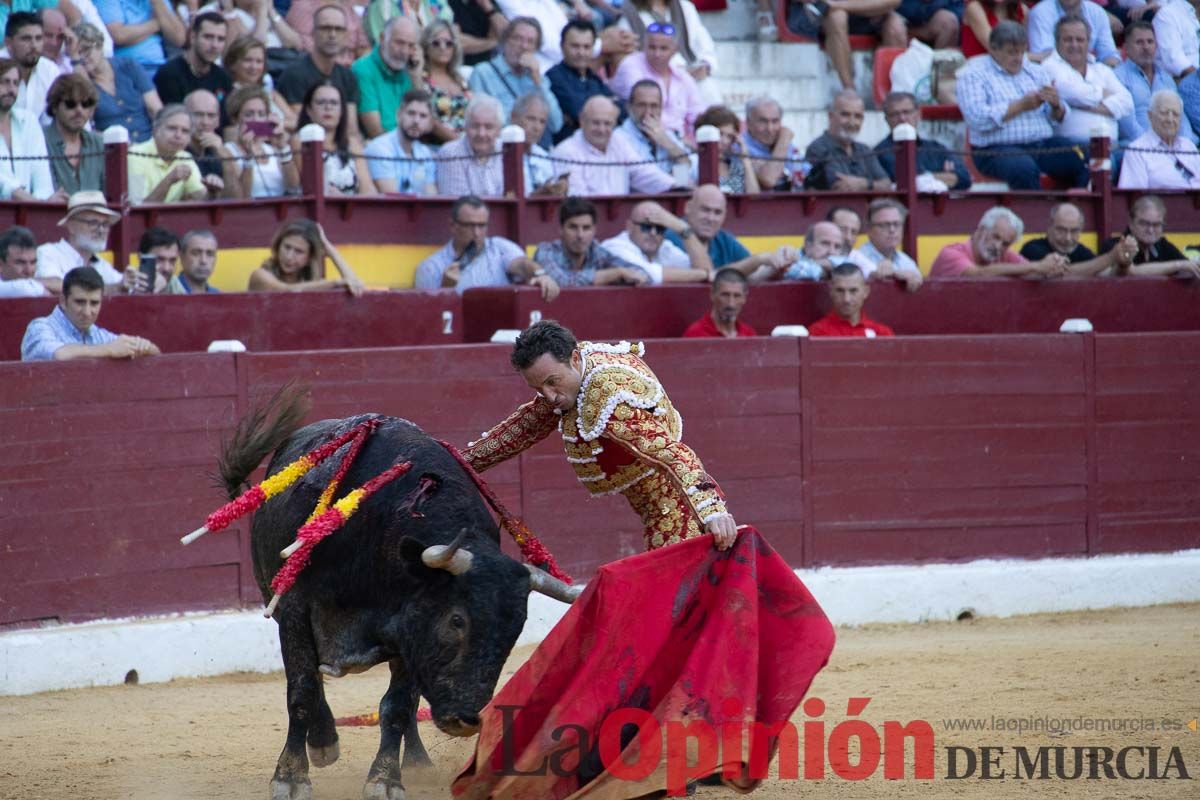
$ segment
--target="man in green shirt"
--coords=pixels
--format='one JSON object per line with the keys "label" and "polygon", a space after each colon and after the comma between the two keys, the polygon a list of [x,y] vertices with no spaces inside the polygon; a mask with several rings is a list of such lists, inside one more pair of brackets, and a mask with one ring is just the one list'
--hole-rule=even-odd
{"label": "man in green shirt", "polygon": [[420,30],[411,17],[392,17],[384,28],[379,43],[372,51],[355,61],[351,68],[359,83],[360,99],[358,110],[360,127],[367,138],[374,138],[395,129],[396,124],[395,110],[400,106],[402,98],[414,85],[410,73],[419,73],[422,56],[419,40]]}

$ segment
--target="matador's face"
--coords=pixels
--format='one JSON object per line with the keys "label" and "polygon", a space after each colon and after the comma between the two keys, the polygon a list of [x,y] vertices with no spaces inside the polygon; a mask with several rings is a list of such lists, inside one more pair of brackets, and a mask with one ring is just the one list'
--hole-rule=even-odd
{"label": "matador's face", "polygon": [[550,353],[545,353],[520,373],[528,385],[559,411],[566,412],[576,403],[582,380],[582,359],[576,350],[568,362],[559,362]]}

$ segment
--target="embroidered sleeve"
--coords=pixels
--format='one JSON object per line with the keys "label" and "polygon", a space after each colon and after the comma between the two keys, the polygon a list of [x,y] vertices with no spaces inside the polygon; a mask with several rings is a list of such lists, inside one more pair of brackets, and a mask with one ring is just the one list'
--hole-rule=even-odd
{"label": "embroidered sleeve", "polygon": [[549,403],[540,397],[522,405],[506,419],[483,434],[480,439],[469,444],[463,455],[476,471],[481,472],[517,455],[536,444],[557,429],[560,418]]}
{"label": "embroidered sleeve", "polygon": [[[615,441],[643,460],[664,470],[686,499],[697,519],[706,524],[714,517],[727,513],[724,494],[717,483],[707,472],[696,454],[673,435],[665,415],[658,415],[648,410],[636,409],[621,403],[612,414],[602,435]],[[670,415],[678,419],[676,412],[671,408]]]}

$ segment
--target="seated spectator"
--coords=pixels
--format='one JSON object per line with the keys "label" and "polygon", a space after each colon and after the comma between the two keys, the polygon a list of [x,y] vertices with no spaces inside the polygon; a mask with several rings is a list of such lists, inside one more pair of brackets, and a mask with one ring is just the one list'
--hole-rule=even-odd
{"label": "seated spectator", "polygon": [[57,242],[45,242],[37,248],[37,278],[49,280],[60,280],[74,267],[87,266],[94,268],[110,288],[120,287],[125,280],[125,288],[131,290],[135,287],[134,279],[128,275],[124,276],[98,255],[107,249],[108,232],[121,215],[108,208],[104,195],[98,191],[82,191],[71,196],[68,201],[66,216],[58,221],[58,226],[66,228],[66,236]]}
{"label": "seated spectator", "polygon": [[138,244],[139,257],[146,255],[154,257],[157,275],[152,291],[146,282],[145,277],[139,270],[136,276],[137,281],[136,292],[141,293],[165,293],[179,263],[180,251],[180,243],[178,237],[168,229],[156,226],[148,228],[143,232]]}
{"label": "seated spectator", "polygon": [[710,311],[687,327],[681,336],[685,338],[732,338],[757,336],[756,330],[739,319],[748,298],[749,287],[746,276],[734,269],[727,268],[718,270],[714,277],[710,292],[711,302]]}
{"label": "seated spectator", "polygon": [[1054,253],[1064,256],[1070,264],[1074,265],[1092,260],[1096,254],[1080,242],[1085,222],[1083,212],[1071,202],[1061,202],[1052,207],[1047,228],[1047,234],[1044,238],[1028,240],[1021,248],[1020,255],[1028,261],[1039,261]]}
{"label": "seated spectator", "polygon": [[[266,47],[285,51],[300,51],[304,49],[303,39],[286,21],[273,3],[254,0],[212,0],[196,9],[200,14],[209,11],[222,11],[229,23],[229,41],[251,37]],[[291,1],[278,3],[279,8],[290,9]]]}
{"label": "seated spectator", "polygon": [[539,144],[547,148],[553,146],[553,136],[561,129],[563,122],[562,112],[547,79],[543,77],[537,55],[543,35],[539,22],[531,17],[518,17],[510,22],[501,37],[499,53],[489,61],[473,69],[469,83],[470,90],[477,94],[487,94],[497,99],[502,106],[504,119],[508,117],[517,99],[528,92],[539,92],[545,99],[550,112],[547,130]]}
{"label": "seated spectator", "polygon": [[684,239],[682,248],[665,239],[667,230],[677,234],[689,228],[687,222],[671,213],[655,201],[643,201],[634,207],[622,233],[603,242],[601,246],[615,256],[640,267],[648,273],[652,284],[706,281],[712,273],[712,264],[705,247],[694,234]]}
{"label": "seated spectator", "polygon": [[369,171],[377,189],[382,193],[429,195],[436,193],[437,173],[434,150],[420,140],[433,129],[432,101],[428,93],[422,90],[411,90],[404,95],[396,109],[396,119],[390,131],[369,141],[365,151]]}
{"label": "seated spectator", "polygon": [[1105,254],[1117,247],[1127,247],[1128,251],[1119,256],[1123,268],[1118,270],[1118,274],[1149,276],[1161,276],[1200,277],[1200,270],[1194,260],[1188,258],[1164,236],[1166,221],[1166,206],[1156,195],[1144,195],[1134,202],[1130,212],[1129,224],[1122,236],[1113,236],[1100,245],[1100,253]]}
{"label": "seated spectator", "polygon": [[[336,50],[330,48],[329,53],[338,65],[348,68],[354,60],[364,55],[370,50],[371,44],[364,29],[361,7],[352,0],[293,0],[286,14],[286,21],[300,37],[300,48],[311,52],[322,47],[322,39],[329,41],[336,39],[338,46]],[[321,10],[331,8],[340,11],[341,20],[323,15]]]}
{"label": "seated spectator", "polygon": [[[949,189],[964,190],[971,188],[971,180],[963,160],[939,142],[917,136],[917,174],[928,174]],[[890,130],[894,132],[897,125],[906,124],[918,130],[921,118],[920,109],[915,96],[907,92],[892,92],[884,99],[883,106],[885,118]],[[892,132],[873,148],[879,162],[889,177],[895,181],[896,146]]]}
{"label": "seated spectator", "polygon": [[722,97],[712,79],[717,66],[716,46],[691,0],[681,0],[677,3],[670,0],[631,0],[620,7],[621,17],[617,25],[629,30],[638,41],[643,41],[648,27],[656,22],[669,24],[674,30],[675,49],[676,53],[673,59],[677,66],[686,70],[698,85],[704,106],[722,103]]}
{"label": "seated spectator", "polygon": [[460,294],[470,288],[527,284],[539,288],[544,299],[551,301],[559,294],[559,286],[543,268],[526,256],[524,249],[506,238],[487,236],[490,213],[484,201],[477,196],[468,195],[459,198],[451,207],[450,218],[451,237],[447,244],[422,261],[417,267],[414,286],[418,289],[430,290],[453,288]]}
{"label": "seated spectator", "polygon": [[765,191],[789,191],[802,186],[809,168],[800,151],[793,142],[794,132],[782,124],[782,106],[772,98],[760,96],[747,102],[745,109],[746,127],[743,140],[755,166],[755,171],[760,187]]}
{"label": "seated spectator", "polygon": [[838,206],[831,209],[827,214],[825,220],[834,223],[842,233],[844,238],[841,246],[836,252],[840,255],[848,256],[855,247],[862,228],[862,217],[852,209]]}
{"label": "seated spectator", "polygon": [[185,24],[167,0],[96,0],[95,5],[115,44],[114,57],[119,58],[128,58],[141,66],[147,79],[153,79],[154,72],[166,62],[166,44],[182,49],[185,43],[187,32]]}
{"label": "seated spectator", "polygon": [[[1080,16],[1087,22],[1089,28],[1087,50],[1095,59],[1115,68],[1120,59],[1108,16],[1101,6],[1090,0],[1041,0],[1028,12],[1028,48],[1030,60],[1041,62],[1055,51],[1056,27],[1059,20],[1067,16]],[[989,52],[993,49],[989,42]]]}
{"label": "seated spectator", "polygon": [[1132,115],[1134,111],[1132,95],[1122,84],[1110,67],[1095,60],[1087,51],[1089,31],[1087,22],[1078,16],[1064,16],[1055,24],[1055,51],[1041,63],[1049,75],[1062,101],[1070,108],[1070,112],[1054,126],[1055,133],[1076,144],[1087,145],[1097,130],[1103,130],[1111,141],[1118,140],[1118,121]]}
{"label": "seated spectator", "polygon": [[64,201],[70,195],[82,190],[103,191],[105,184],[105,156],[102,136],[89,130],[98,98],[96,87],[83,74],[64,74],[51,85],[47,100],[47,110],[52,122],[43,129],[53,185]]}
{"label": "seated spectator", "polygon": [[889,337],[895,334],[889,326],[869,319],[863,309],[870,292],[870,288],[861,270],[852,263],[844,263],[832,268],[828,292],[833,308],[829,313],[809,326],[808,330],[810,337],[855,337],[874,338],[882,336]]}
{"label": "seated spectator", "polygon": [[73,27],[77,40],[77,60],[75,71],[91,80],[98,90],[99,97],[93,122],[97,131],[120,124],[128,130],[131,143],[137,144],[148,140],[152,134],[152,120],[163,105],[150,79],[140,65],[131,59],[122,57],[106,58],[103,49],[103,37],[100,30],[89,23],[82,22]]}
{"label": "seated spectator", "polygon": [[[114,54],[115,45],[106,25],[92,0],[71,0],[70,5],[78,12],[78,18],[73,14],[67,18],[71,31],[77,33],[76,28],[79,24],[88,24],[98,31],[101,38],[101,44],[104,56],[111,59]],[[68,57],[68,63],[75,67],[71,60],[77,58],[78,52],[71,52],[71,42],[67,41],[69,35],[64,33],[64,51]],[[52,0],[41,0],[42,4]]]}
{"label": "seated spectator", "polygon": [[220,194],[224,189],[223,180],[218,176],[212,175],[203,178],[193,156],[186,149],[191,140],[192,117],[184,105],[175,104],[164,107],[155,118],[152,140],[128,148],[128,163],[129,198],[132,203],[168,203],[203,200]]}
{"label": "seated spectator", "polygon": [[694,235],[706,249],[714,269],[718,270],[729,266],[746,276],[752,274],[761,267],[766,266],[781,269],[794,262],[798,255],[793,247],[783,246],[768,253],[752,255],[746,247],[727,231],[722,228],[727,214],[727,200],[725,195],[715,184],[704,184],[695,189],[685,208],[686,228],[681,231],[667,230],[666,239],[678,247],[687,249],[686,240]]}
{"label": "seated spectator", "polygon": [[379,44],[367,54],[354,62],[351,68],[357,79],[360,95],[358,110],[360,127],[366,137],[373,138],[393,130],[396,124],[396,113],[405,94],[413,88],[413,80],[409,70],[416,70],[419,76],[421,67],[420,28],[411,17],[400,16],[389,19],[383,29]]}
{"label": "seated spectator", "polygon": [[148,340],[138,337],[115,334],[95,324],[101,309],[105,284],[99,273],[92,267],[85,266],[72,269],[63,278],[62,293],[58,304],[50,315],[35,319],[28,324],[21,346],[22,361],[69,360],[84,358],[103,358],[126,359],[160,354],[158,347]]}
{"label": "seated spectator", "polygon": [[908,291],[916,291],[922,285],[923,279],[921,271],[913,259],[898,249],[903,237],[904,227],[908,212],[902,204],[889,198],[882,198],[870,202],[867,212],[868,241],[848,255],[848,261],[858,266],[867,279],[894,278],[905,285]]}
{"label": "seated spectator", "polygon": [[[350,107],[337,84],[329,79],[313,85],[305,96],[298,123],[301,129],[312,122],[319,125],[325,132],[323,153],[325,188],[327,193],[337,196],[366,196],[376,194],[357,133],[351,133]],[[292,146],[293,152],[300,152],[300,144],[297,137]]]}
{"label": "seated spectator", "polygon": [[1026,277],[1055,278],[1067,275],[1069,260],[1059,253],[1051,253],[1032,263],[1010,249],[1024,234],[1024,223],[1013,211],[1002,207],[994,207],[983,214],[969,241],[948,245],[942,249],[932,265],[930,274],[931,278],[986,277]]}
{"label": "seated spectator", "polygon": [[204,12],[192,17],[187,45],[182,54],[166,62],[154,75],[154,84],[160,98],[166,104],[183,103],[187,96],[198,89],[204,89],[214,94],[220,104],[232,90],[232,82],[229,75],[219,63],[225,48],[228,35],[228,23],[220,13]]}
{"label": "seated spectator", "polygon": [[467,108],[464,135],[440,148],[437,155],[437,194],[453,196],[474,195],[484,197],[498,197],[504,195],[503,167],[499,142],[499,135],[504,119],[502,106],[496,99],[484,94],[473,98]]}
{"label": "seated spectator", "polygon": [[989,56],[973,59],[957,74],[956,89],[957,99],[967,125],[974,163],[981,173],[1006,181],[1013,190],[1041,190],[1040,176],[1044,173],[1071,186],[1084,187],[1089,179],[1087,161],[1078,150],[1060,151],[1071,146],[1069,140],[1053,135],[1053,124],[1061,121],[1068,112],[1051,78],[1043,68],[1027,59],[1025,31],[1019,23],[1004,20],[993,29],[989,43]]}
{"label": "seated spectator", "polygon": [[[539,243],[532,259],[560,286],[612,285],[616,284],[641,285],[650,281],[650,274],[641,267],[617,257],[595,242],[596,207],[589,201],[580,197],[567,197],[559,207],[559,218],[561,236],[559,240]],[[604,98],[594,98],[588,102],[611,102]]]}
{"label": "seated spectator", "polygon": [[45,139],[36,114],[15,106],[19,90],[19,72],[16,63],[8,59],[0,59],[0,199],[23,201],[49,199],[55,191],[50,170]]}
{"label": "seated spectator", "polygon": [[596,28],[591,22],[576,18],[569,21],[562,31],[560,42],[564,60],[551,68],[545,75],[562,111],[563,125],[553,138],[555,144],[567,138],[578,129],[580,116],[584,103],[593,96],[600,95],[615,99],[615,95],[602,78],[592,68],[594,57],[594,48],[597,37]]}
{"label": "seated spectator", "polygon": [[806,150],[805,160],[811,164],[811,169],[805,181],[805,188],[813,190],[860,191],[889,190],[895,187],[870,147],[855,140],[862,127],[865,111],[863,100],[853,90],[843,90],[837,94],[828,112],[829,127],[826,132],[812,142]]}
{"label": "seated spectator", "polygon": [[218,290],[210,285],[209,281],[215,269],[218,247],[216,235],[208,230],[193,230],[186,233],[180,241],[180,272],[170,278],[167,290],[168,294],[195,294],[218,293]]}
{"label": "seated spectator", "polygon": [[1178,83],[1177,90],[1183,104],[1185,117],[1194,137],[1196,131],[1200,130],[1200,71],[1188,75]]}
{"label": "seated spectator", "polygon": [[1157,42],[1156,63],[1175,79],[1180,80],[1195,72],[1200,58],[1200,23],[1197,19],[1196,0],[1163,0],[1155,14],[1152,22]]}
{"label": "seated spectator", "polygon": [[834,267],[845,262],[848,256],[840,251],[845,241],[844,235],[837,225],[828,221],[820,221],[811,225],[806,234],[804,247],[800,255],[793,263],[779,267],[762,266],[749,277],[752,284],[772,280],[820,280],[828,275]]}
{"label": "seated spectator", "polygon": [[652,80],[660,86],[663,100],[662,123],[666,129],[680,136],[691,139],[696,119],[707,107],[694,78],[683,68],[671,63],[672,57],[676,54],[675,29],[671,24],[656,22],[647,26],[642,50],[623,59],[609,84],[618,97],[628,100],[633,86],[642,80]]}
{"label": "seated spectator", "polygon": [[37,13],[42,24],[44,39],[42,55],[58,68],[61,75],[72,72],[71,59],[72,55],[64,45],[66,41],[69,24],[64,14],[57,8],[43,8]]}
{"label": "seated spectator", "polygon": [[709,108],[696,119],[697,128],[707,125],[714,127],[720,132],[719,151],[719,179],[718,184],[722,191],[737,194],[758,194],[760,189],[756,174],[749,157],[747,147],[740,133],[740,125],[736,114],[725,106],[717,105]]}
{"label": "seated spectator", "polygon": [[[321,226],[307,219],[296,219],[285,223],[277,231],[271,243],[270,254],[260,267],[250,273],[248,291],[272,291],[301,292],[343,289],[356,298],[364,292],[363,284],[336,248],[327,238]],[[332,261],[341,277],[337,279],[324,278],[326,256]]]}
{"label": "seated spectator", "polygon": [[[550,67],[562,60],[562,53],[559,45],[561,32],[568,22],[567,5],[556,0],[493,0],[503,17],[507,18],[509,27],[518,19],[533,19],[538,21],[539,34],[535,51],[539,61],[538,70],[544,74]],[[499,33],[499,43],[498,52],[504,49],[504,34],[507,29],[502,27]],[[591,18],[591,9],[588,7],[586,18]]]}
{"label": "seated spectator", "polygon": [[855,86],[849,35],[878,35],[880,47],[907,47],[907,28],[904,18],[896,12],[901,0],[839,0],[834,7],[826,4],[826,13],[809,23],[813,26],[819,26],[824,38],[824,49],[844,91],[854,91]]}
{"label": "seated spectator", "polygon": [[1200,153],[1194,143],[1179,133],[1183,116],[1182,102],[1178,94],[1168,89],[1158,91],[1152,96],[1148,116],[1151,129],[1131,143],[1122,162],[1118,186],[1123,189],[1174,190],[1200,189]]}
{"label": "seated spectator", "polygon": [[[226,105],[237,138],[226,145],[227,153],[240,161],[225,162],[232,173],[226,181],[229,196],[243,198],[276,197],[298,191],[300,182],[298,162],[290,148],[282,120],[271,114],[269,95],[261,88],[248,86],[234,91],[227,100]],[[273,127],[271,134],[255,128],[265,124]]]}
{"label": "seated spectator", "polygon": [[29,229],[21,226],[12,226],[0,235],[0,299],[20,297],[41,297],[57,293],[61,288],[61,282],[57,279],[39,279],[35,277],[37,268],[37,247],[36,240]]}
{"label": "seated spectator", "polygon": [[421,37],[424,66],[424,87],[432,97],[435,116],[433,138],[439,142],[448,142],[461,136],[466,122],[465,113],[471,98],[466,79],[460,73],[463,61],[463,52],[459,37],[453,24],[438,20],[425,27]]}
{"label": "seated spectator", "polygon": [[[346,51],[347,13],[342,7],[317,3],[319,6],[311,18],[316,32],[313,42],[306,45],[308,53],[290,66],[280,75],[277,87],[298,118],[314,87],[330,82],[338,88],[345,105],[344,113],[350,135],[358,136],[358,106],[360,97],[357,79],[348,65],[353,59],[341,64],[340,60]],[[291,12],[297,10],[298,4],[293,4],[289,14],[289,23],[292,23]],[[310,8],[312,0],[305,0]],[[352,11],[349,16],[356,17]]]}
{"label": "seated spectator", "polygon": [[550,154],[538,142],[542,137],[548,123],[549,109],[541,93],[529,93],[518,99],[513,108],[510,123],[521,128],[525,132],[526,150],[524,157],[524,180],[526,194],[564,196],[568,193],[569,181],[567,176],[555,177],[556,167],[550,159]]}
{"label": "seated spectator", "polygon": [[[1118,119],[1120,145],[1126,146],[1150,129],[1148,114],[1151,96],[1161,90],[1176,90],[1175,80],[1156,62],[1157,42],[1153,27],[1149,22],[1138,20],[1128,25],[1125,30],[1124,49],[1127,57],[1114,71],[1118,79],[1130,93],[1134,104],[1134,113]],[[1195,134],[1186,114],[1181,120],[1180,135],[1194,141]]]}
{"label": "seated spectator", "polygon": [[224,57],[224,65],[231,79],[234,91],[240,88],[262,88],[270,98],[271,112],[280,116],[286,130],[297,130],[298,115],[283,96],[277,90],[272,76],[266,71],[267,59],[267,49],[263,43],[249,36],[242,36],[235,40],[229,47]]}
{"label": "seated spectator", "polygon": [[[507,24],[507,19],[492,0],[449,0],[448,7],[451,11],[453,19],[447,21],[459,29],[462,48],[463,63],[472,66],[488,60],[494,56],[500,35]],[[431,24],[426,21],[426,29]]]}
{"label": "seated spectator", "polygon": [[969,59],[986,53],[991,30],[1001,21],[1009,20],[1024,24],[1029,9],[1024,0],[967,0],[962,19],[961,42],[961,50],[965,58]]}
{"label": "seated spectator", "polygon": [[637,153],[639,161],[654,160],[662,172],[673,179],[677,185],[684,185],[691,180],[691,171],[689,150],[680,137],[666,129],[662,123],[662,90],[657,82],[650,80],[643,80],[633,85],[626,105],[628,112],[625,120],[618,128]]}
{"label": "seated spectator", "polygon": [[47,95],[52,84],[62,71],[53,61],[43,55],[44,35],[40,15],[27,11],[15,11],[9,15],[5,29],[5,46],[11,59],[16,62],[20,75],[19,91],[16,106],[33,114],[44,126],[50,123],[47,113]]}
{"label": "seated spectator", "polygon": [[955,48],[959,43],[960,22],[963,15],[963,0],[901,0],[896,12],[904,19],[909,36],[928,44],[935,49]]}
{"label": "seated spectator", "polygon": [[[363,19],[364,29],[370,42],[375,43],[383,38],[387,23],[391,20],[400,17],[411,19],[416,25],[418,32],[425,26],[435,21],[456,22],[456,13],[450,4],[429,0],[369,0]],[[359,4],[356,9],[362,9]]]}
{"label": "seated spectator", "polygon": [[191,137],[186,149],[192,156],[200,173],[202,182],[213,176],[221,180],[222,188],[213,194],[228,197],[240,197],[237,164],[229,159],[234,156],[219,133],[223,116],[220,103],[212,92],[204,89],[198,89],[187,95],[183,105],[191,116],[192,125]]}
{"label": "seated spectator", "polygon": [[653,164],[628,164],[638,161],[637,153],[622,133],[615,131],[619,112],[615,103],[607,97],[595,96],[586,102],[581,113],[581,127],[572,136],[555,147],[552,154],[555,158],[584,163],[557,164],[559,176],[569,174],[569,193],[578,196],[605,195],[625,195],[632,190],[655,194],[670,191],[675,185],[675,180]]}

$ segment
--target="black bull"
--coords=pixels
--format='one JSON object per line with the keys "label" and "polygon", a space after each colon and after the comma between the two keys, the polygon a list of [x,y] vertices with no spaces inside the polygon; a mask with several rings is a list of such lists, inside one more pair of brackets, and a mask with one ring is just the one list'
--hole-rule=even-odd
{"label": "black bull", "polygon": [[[530,588],[569,601],[571,590],[539,570],[531,570],[500,552],[498,528],[470,477],[443,447],[406,420],[383,416],[338,490],[339,498],[399,461],[411,461],[414,467],[365,502],[342,528],[315,546],[309,564],[275,610],[287,683],[288,733],[271,784],[272,800],[307,800],[310,796],[309,759],[320,768],[336,761],[339,751],[335,720],[324,696],[322,673],[336,677],[387,662],[392,681],[380,703],[380,747],[367,776],[365,798],[402,799],[400,747],[404,743],[404,765],[429,763],[414,720],[419,696],[427,697],[436,726],[451,735],[472,735],[478,728],[480,711],[490,699],[501,670],[523,626]],[[271,420],[264,412],[247,416],[221,454],[221,476],[233,497],[264,456],[275,450],[267,472],[272,474],[326,441],[349,430],[370,416],[318,422],[296,430],[304,410],[294,394]],[[273,595],[270,582],[284,562],[279,552],[292,543],[339,464],[346,446],[256,512],[251,531],[254,571],[265,601]]]}

